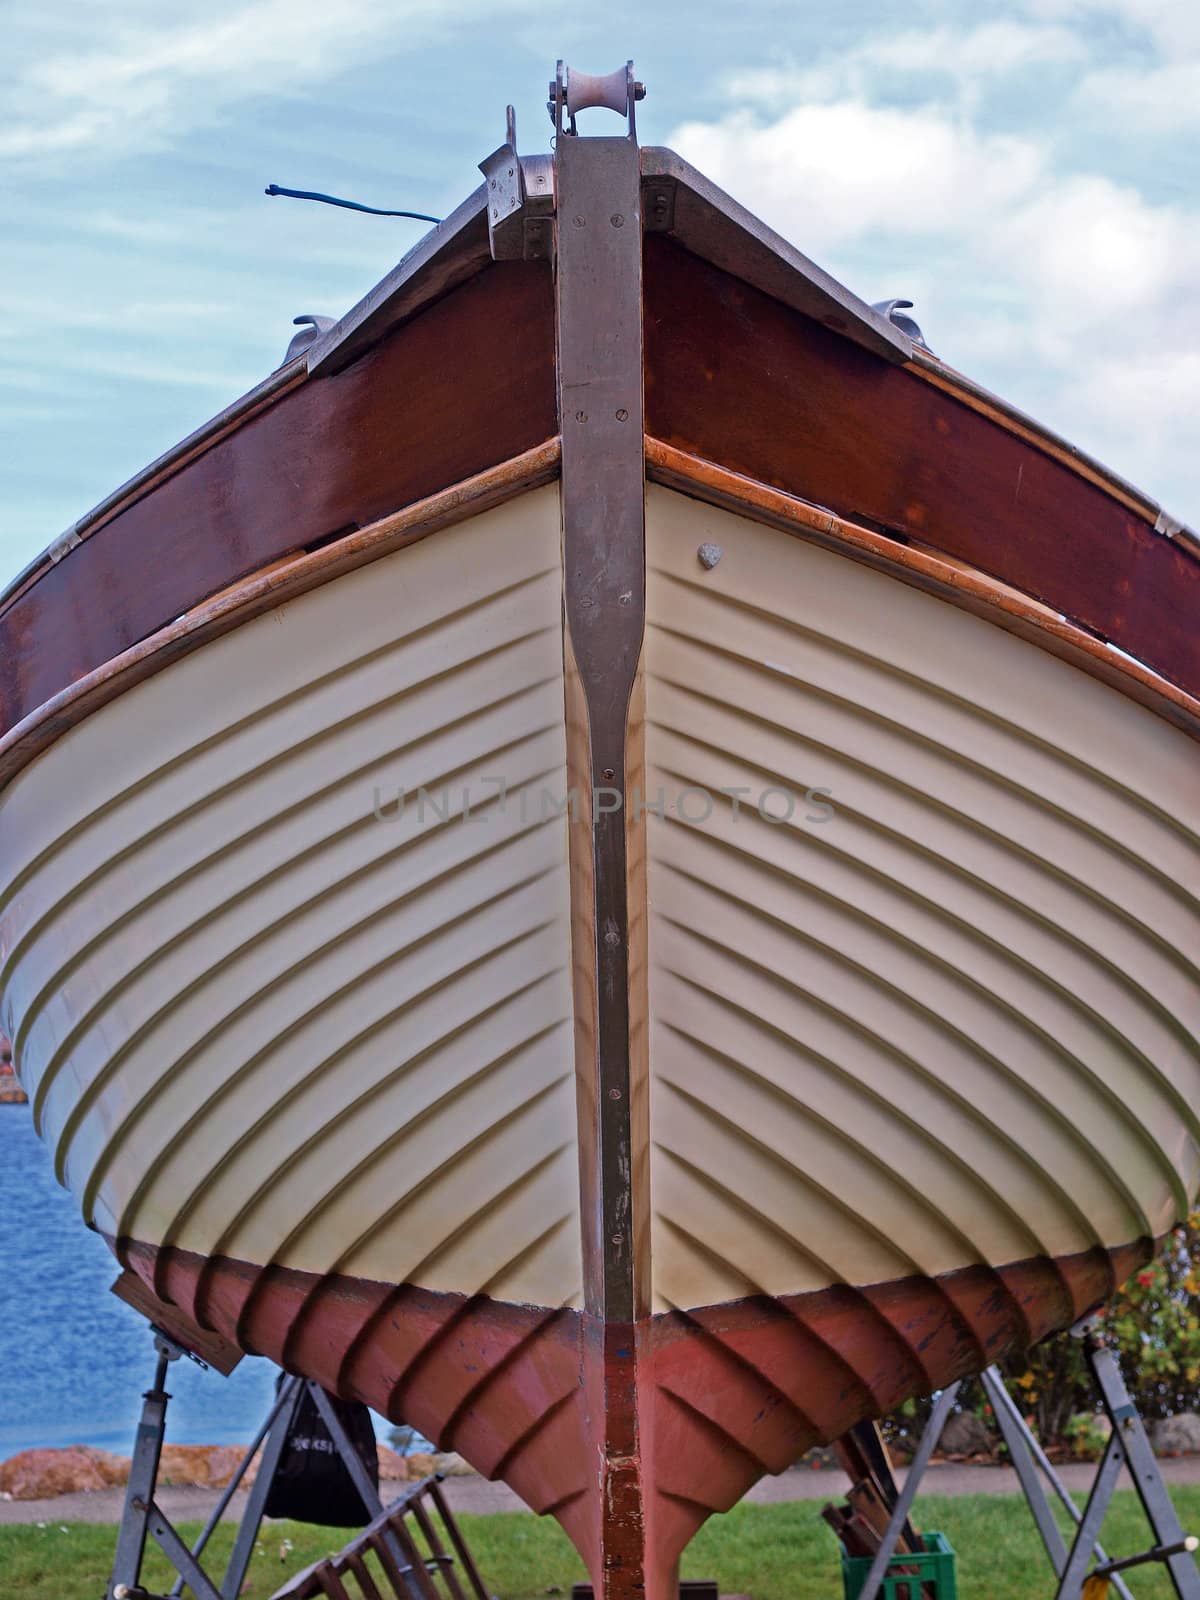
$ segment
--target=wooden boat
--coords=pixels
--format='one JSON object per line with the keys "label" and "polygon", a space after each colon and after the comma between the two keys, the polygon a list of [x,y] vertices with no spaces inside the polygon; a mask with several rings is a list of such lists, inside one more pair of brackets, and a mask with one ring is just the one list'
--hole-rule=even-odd
{"label": "wooden boat", "polygon": [[[670,152],[636,145],[632,74],[593,80],[558,74],[556,156],[519,159],[511,128],[477,191],[355,308],[247,396],[95,509],[4,595],[2,1014],[39,1127],[87,1219],[156,1295],[219,1334],[418,1427],[560,1519],[607,1598],[667,1595],[680,1550],[701,1522],[811,1445],[1071,1323],[1148,1258],[1198,1187],[1200,542],[1145,496],[969,382],[775,236]],[[620,136],[572,134],[573,112],[604,103],[628,117]]]}

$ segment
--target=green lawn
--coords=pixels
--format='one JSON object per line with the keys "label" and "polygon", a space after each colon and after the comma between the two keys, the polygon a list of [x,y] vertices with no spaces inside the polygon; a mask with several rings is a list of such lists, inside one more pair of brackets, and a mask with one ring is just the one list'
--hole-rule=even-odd
{"label": "green lawn", "polygon": [[[749,1594],[753,1600],[838,1600],[842,1591],[836,1543],[811,1501],[774,1506],[743,1505],[703,1527],[684,1559],[684,1576],[716,1576],[726,1592]],[[919,1525],[944,1531],[959,1554],[959,1585],[961,1600],[1039,1600],[1052,1594],[1048,1565],[1023,1501],[1015,1497],[976,1496],[963,1498],[924,1497],[919,1503]],[[25,1525],[0,1526],[0,1592],[5,1600],[99,1600],[108,1576],[115,1531],[111,1526],[54,1523],[42,1528]],[[527,1600],[566,1591],[584,1573],[566,1539],[555,1523],[518,1514],[460,1518],[487,1585],[504,1600]],[[289,1575],[342,1543],[344,1534],[293,1524],[266,1525],[244,1594],[263,1600]],[[1110,1555],[1130,1553],[1150,1543],[1132,1490],[1115,1496],[1104,1537]],[[1147,1569],[1129,1582],[1137,1600],[1168,1600],[1170,1587],[1158,1569]],[[1172,1491],[1186,1530],[1200,1532],[1200,1487],[1180,1486]],[[153,1562],[145,1576],[150,1587],[169,1588],[165,1563]],[[223,1553],[228,1550],[233,1530],[223,1528],[213,1543]]]}

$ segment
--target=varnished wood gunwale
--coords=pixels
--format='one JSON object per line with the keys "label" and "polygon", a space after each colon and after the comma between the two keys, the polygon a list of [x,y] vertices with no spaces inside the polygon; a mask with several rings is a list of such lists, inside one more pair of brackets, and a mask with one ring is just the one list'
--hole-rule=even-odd
{"label": "varnished wood gunwale", "polygon": [[646,236],[646,431],[663,442],[776,490],[828,507],[840,517],[922,542],[997,578],[1112,643],[1191,695],[1200,694],[1200,565],[1178,541],[1165,537],[1113,493],[1022,434],[906,366],[889,363],[679,246],[670,237]]}
{"label": "varnished wood gunwale", "polygon": [[912,360],[905,367],[912,375],[939,389],[1055,460],[1105,492],[1153,528],[1161,510],[1159,504],[1100,463],[976,384],[965,375],[931,353],[914,346]]}
{"label": "varnished wood gunwale", "polygon": [[0,787],[77,722],[142,680],[241,624],[357,567],[555,479],[559,471],[560,443],[556,436],[521,455],[405,508],[318,550],[277,561],[215,595],[147,639],[137,643],[64,688],[0,737]]}
{"label": "varnished wood gunwale", "polygon": [[268,376],[99,501],[29,563],[0,592],[0,627],[9,608],[76,546],[93,535],[118,514],[154,488],[305,381],[306,371],[303,362],[296,358]]}
{"label": "varnished wood gunwale", "polygon": [[1200,739],[1200,700],[1130,657],[1114,651],[1089,632],[983,572],[931,550],[920,548],[861,526],[834,513],[648,436],[646,440],[647,477],[652,481],[843,553],[947,600],[1038,645],[1121,691],[1188,733]]}
{"label": "varnished wood gunwale", "polygon": [[364,526],[535,448],[556,435],[552,278],[543,264],[504,263],[489,267],[397,328],[350,367],[330,378],[298,383],[152,485],[26,586],[0,615],[0,728],[10,729],[54,696],[245,575]]}
{"label": "varnished wood gunwale", "polygon": [[[556,438],[314,552],[282,558],[212,596],[186,615],[65,688],[0,737],[0,787],[79,719],[165,665],[254,616],[379,555],[554,479],[559,471],[560,441]],[[647,476],[650,480],[824,544],[892,573],[896,578],[939,595],[1035,643],[1106,682],[1192,735],[1200,737],[1200,701],[1129,657],[1110,650],[1094,636],[982,573],[840,518],[833,513],[647,436],[645,446]]]}

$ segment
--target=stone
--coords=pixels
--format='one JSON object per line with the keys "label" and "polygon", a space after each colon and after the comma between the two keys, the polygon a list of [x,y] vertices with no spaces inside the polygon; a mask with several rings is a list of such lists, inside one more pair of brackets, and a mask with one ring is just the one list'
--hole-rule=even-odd
{"label": "stone", "polygon": [[436,1453],[432,1458],[432,1470],[448,1477],[476,1475],[476,1470],[472,1467],[456,1452]]}
{"label": "stone", "polygon": [[409,1459],[381,1443],[376,1442],[380,1481],[405,1481],[409,1478],[410,1470]]}
{"label": "stone", "polygon": [[1200,1414],[1187,1412],[1156,1420],[1149,1425],[1149,1433],[1152,1446],[1157,1455],[1167,1456],[1200,1454]]}
{"label": "stone", "polygon": [[64,1448],[25,1450],[0,1464],[0,1493],[16,1501],[49,1498],[63,1494],[98,1490],[122,1485],[128,1480],[130,1459],[91,1447],[73,1446]]}
{"label": "stone", "polygon": [[12,1052],[9,1040],[0,1034],[0,1104],[27,1104],[28,1097],[16,1077],[12,1062]]}
{"label": "stone", "polygon": [[432,1474],[435,1470],[435,1458],[432,1454],[421,1452],[411,1454],[407,1458],[409,1477],[414,1481]]}
{"label": "stone", "polygon": [[15,1104],[19,1105],[28,1103],[28,1097],[14,1076],[0,1076],[0,1104]]}
{"label": "stone", "polygon": [[942,1454],[949,1456],[964,1456],[991,1455],[993,1448],[992,1434],[986,1424],[972,1412],[960,1411],[951,1414],[943,1429],[938,1447]]}
{"label": "stone", "polygon": [[[159,1482],[165,1485],[222,1488],[229,1484],[246,1452],[243,1446],[178,1445],[164,1444],[160,1458]],[[248,1487],[254,1481],[257,1463],[253,1463],[241,1483]]]}

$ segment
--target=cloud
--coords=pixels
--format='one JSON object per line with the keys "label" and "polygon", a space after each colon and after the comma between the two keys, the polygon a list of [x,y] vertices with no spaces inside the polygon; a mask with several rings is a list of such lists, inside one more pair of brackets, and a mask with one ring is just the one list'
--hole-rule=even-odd
{"label": "cloud", "polygon": [[975,95],[990,81],[1020,68],[1081,61],[1087,50],[1079,35],[1068,28],[1010,18],[967,27],[944,25],[867,36],[849,50],[802,64],[790,62],[733,73],[727,82],[730,97],[777,109],[784,105],[844,98],[857,99],[896,85],[896,78],[920,82],[927,98],[935,98],[947,83]]}
{"label": "cloud", "polygon": [[1164,53],[1190,53],[1200,50],[1200,9],[1188,0],[1022,0],[1025,14],[1038,18],[1052,18],[1087,32],[1097,24],[1120,25],[1134,40],[1139,40]]}
{"label": "cloud", "polygon": [[1145,70],[1117,67],[1099,69],[1088,74],[1079,85],[1073,100],[1079,110],[1096,118],[1112,119],[1144,137],[1196,130],[1200,125],[1200,58],[1180,57],[1156,68]]}
{"label": "cloud", "polygon": [[1032,190],[1044,171],[1044,155],[1029,141],[1001,134],[986,134],[932,106],[910,110],[872,105],[855,99],[800,105],[767,123],[739,111],[714,124],[683,123],[671,140],[686,158],[753,208],[788,220],[794,238],[797,226],[826,248],[873,229],[922,236],[949,225],[967,230]]}
{"label": "cloud", "polygon": [[294,92],[329,78],[387,45],[410,52],[485,9],[481,0],[395,0],[388,6],[373,0],[342,0],[336,5],[309,0],[231,0],[171,7],[174,24],[164,26],[162,8],[149,9],[137,0],[116,0],[102,7],[75,9],[79,25],[69,48],[54,45],[27,50],[25,62],[10,54],[6,125],[0,128],[0,160],[35,163],[85,151],[104,156],[165,145],[198,125],[216,121],[232,103]]}
{"label": "cloud", "polygon": [[[979,110],[979,83],[1020,85],[1030,61],[1071,63],[1080,86],[1103,68],[1085,38],[1083,9],[1058,0],[1033,1],[1041,15],[1030,24],[918,31],[872,40],[798,71],[786,67],[730,80],[731,111],[713,120],[681,123],[670,139],[689,160],[869,299],[902,294],[918,299],[917,315],[937,352],[1167,501],[1176,514],[1200,518],[1200,471],[1192,438],[1200,375],[1200,320],[1194,314],[1194,286],[1200,277],[1200,208],[1154,199],[1129,182],[1066,161],[1051,127],[1005,132]],[[1145,75],[1170,70],[1156,56],[1159,40],[1192,34],[1150,1],[1122,0],[1117,20],[1148,39]],[[928,72],[917,96],[899,104],[892,98],[897,64],[916,65],[922,36],[943,72]],[[765,110],[743,110],[750,85],[757,84]]]}
{"label": "cloud", "polygon": [[1054,18],[1054,23],[1034,22],[1031,26],[1073,27],[1079,38],[1103,28],[1116,31],[1116,45],[1105,52],[1116,59],[1093,61],[1069,99],[1071,107],[1098,124],[1103,121],[1124,127],[1132,137],[1142,138],[1200,127],[1200,6],[1183,0],[1057,0],[1024,0],[1026,11],[1038,19]]}

